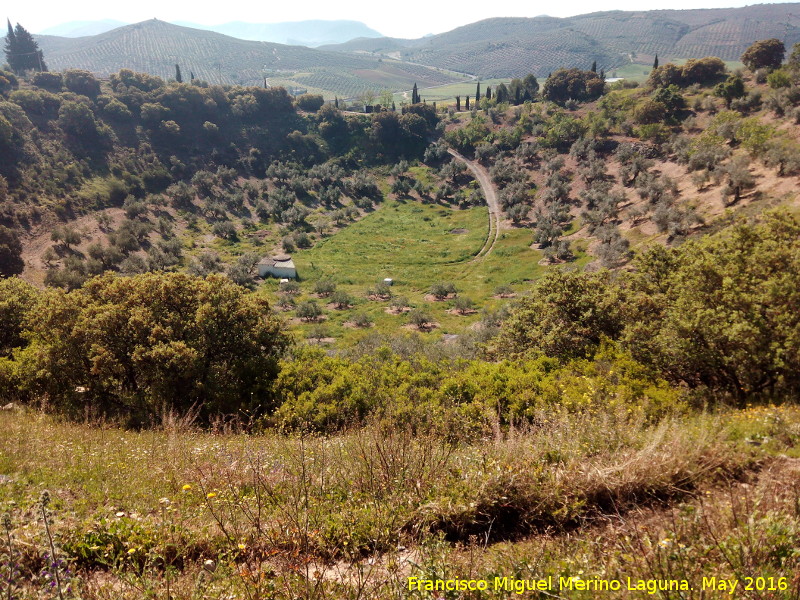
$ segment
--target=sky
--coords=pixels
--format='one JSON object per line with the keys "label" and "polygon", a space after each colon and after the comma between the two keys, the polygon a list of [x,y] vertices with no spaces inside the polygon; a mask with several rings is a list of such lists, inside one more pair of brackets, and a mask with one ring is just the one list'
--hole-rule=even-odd
{"label": "sky", "polygon": [[384,35],[395,37],[415,38],[432,33],[441,33],[472,22],[493,17],[532,17],[540,15],[563,17],[605,10],[636,10],[731,7],[758,3],[735,0],[675,0],[656,2],[648,0],[564,0],[556,3],[509,0],[499,3],[465,0],[461,2],[414,0],[381,3],[374,0],[302,0],[298,2],[254,2],[250,0],[226,0],[222,2],[197,2],[193,0],[142,0],[113,3],[103,0],[67,2],[60,0],[42,0],[38,2],[4,2],[8,18],[35,33],[48,27],[71,21],[113,19],[133,23],[153,18],[169,21],[182,21],[208,25],[237,21],[264,23],[310,19],[347,19],[361,21]]}

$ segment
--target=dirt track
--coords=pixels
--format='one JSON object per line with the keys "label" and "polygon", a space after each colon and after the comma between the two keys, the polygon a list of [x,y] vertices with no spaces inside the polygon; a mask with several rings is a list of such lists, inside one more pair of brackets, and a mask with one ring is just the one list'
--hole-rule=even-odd
{"label": "dirt track", "polygon": [[468,159],[453,149],[447,151],[456,159],[464,163],[475,176],[481,187],[488,207],[489,219],[489,233],[483,247],[471,260],[475,261],[489,254],[492,250],[498,238],[499,234],[501,219],[501,212],[497,198],[496,191],[493,185],[486,169],[479,163]]}

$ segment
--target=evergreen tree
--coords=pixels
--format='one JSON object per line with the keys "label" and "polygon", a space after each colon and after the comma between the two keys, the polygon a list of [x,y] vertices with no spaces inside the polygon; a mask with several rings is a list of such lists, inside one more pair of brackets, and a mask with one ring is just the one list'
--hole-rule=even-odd
{"label": "evergreen tree", "polygon": [[656,53],[653,65],[653,70],[657,69],[659,65],[658,55]]}
{"label": "evergreen tree", "polygon": [[601,81],[605,81],[605,73],[604,69],[601,69],[599,79],[600,77]]}
{"label": "evergreen tree", "polygon": [[[193,72],[191,70],[190,72],[190,81],[194,81],[195,77]],[[266,86],[266,78],[265,80],[265,88]]]}
{"label": "evergreen tree", "polygon": [[460,96],[457,95],[455,98],[456,100],[456,111],[459,112],[461,111],[461,100]]}
{"label": "evergreen tree", "polygon": [[480,88],[480,82],[478,82],[477,85],[475,97],[475,103],[477,104],[480,100],[481,95]]}
{"label": "evergreen tree", "polygon": [[491,100],[492,95],[490,86],[487,86],[486,91],[486,96],[487,100]]}
{"label": "evergreen tree", "polygon": [[337,95],[335,98],[335,108],[339,109],[339,104],[338,97]]}
{"label": "evergreen tree", "polygon": [[597,72],[597,64],[596,60],[592,62],[591,71],[595,73]]}
{"label": "evergreen tree", "polygon": [[419,103],[419,98],[417,85],[418,84],[414,83],[412,91],[412,104],[416,104]]}
{"label": "evergreen tree", "polygon": [[28,70],[41,71],[46,71],[47,69],[42,53],[32,35],[23,27],[19,23],[13,31],[9,20],[8,22],[8,34],[6,38],[5,52],[7,61],[13,72],[17,74],[21,74]]}
{"label": "evergreen tree", "polygon": [[465,107],[468,112],[470,109],[470,97],[468,96],[466,96]]}
{"label": "evergreen tree", "polygon": [[7,23],[8,29],[5,41],[5,51],[7,62],[11,65],[9,57],[12,54],[15,43],[15,36],[13,27],[7,18]]}
{"label": "evergreen tree", "polygon": [[175,68],[176,74],[175,76],[176,82],[181,83],[183,82],[182,76],[180,68],[178,64],[175,64]]}

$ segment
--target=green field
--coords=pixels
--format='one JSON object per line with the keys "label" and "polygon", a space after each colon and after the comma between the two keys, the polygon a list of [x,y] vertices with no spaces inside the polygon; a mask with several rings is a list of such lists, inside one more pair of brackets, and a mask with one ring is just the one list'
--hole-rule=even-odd
{"label": "green field", "polygon": [[[426,101],[444,105],[455,103],[455,95],[461,95],[463,103],[466,96],[469,95],[471,100],[474,99],[476,88],[477,80],[454,83],[445,85],[423,88],[418,89],[421,98]],[[494,88],[501,83],[509,83],[510,79],[487,79],[481,81],[481,94],[484,94],[487,85]],[[406,91],[394,94],[395,102],[399,104],[402,102],[410,102],[410,91]]]}
{"label": "green field", "polygon": [[[494,306],[498,301],[491,297],[498,285],[516,285],[519,290],[529,281],[539,276],[545,267],[540,266],[541,253],[530,248],[531,240],[530,231],[522,228],[504,231],[490,254],[478,260],[471,259],[482,247],[488,233],[488,218],[486,206],[462,210],[410,200],[406,201],[389,201],[372,213],[307,250],[299,251],[293,255],[303,291],[296,301],[308,299],[315,281],[328,277],[354,298],[354,305],[348,310],[328,310],[323,325],[333,337],[342,338],[346,343],[363,335],[366,330],[358,330],[345,325],[355,313],[367,313],[376,325],[370,331],[390,332],[405,322],[406,316],[385,313],[390,301],[370,301],[366,295],[368,289],[388,277],[394,280],[393,295],[406,297],[412,305],[428,312],[440,326],[428,335],[437,336],[443,333],[458,333],[478,319],[480,308]],[[475,302],[476,312],[470,315],[457,315],[447,312],[453,301],[433,302],[424,299],[431,285],[438,282],[454,282],[461,296],[467,296]],[[277,292],[277,283],[272,280],[266,283],[266,289]],[[299,324],[300,331],[306,333],[315,324]],[[328,301],[317,299],[321,305]],[[460,234],[453,230],[467,230]]]}

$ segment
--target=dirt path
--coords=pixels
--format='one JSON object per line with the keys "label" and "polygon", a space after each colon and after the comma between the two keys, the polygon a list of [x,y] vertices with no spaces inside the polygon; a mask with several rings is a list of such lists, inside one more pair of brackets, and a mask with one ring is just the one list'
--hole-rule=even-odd
{"label": "dirt path", "polygon": [[501,221],[501,210],[498,202],[495,188],[486,169],[479,163],[468,159],[453,149],[447,151],[456,159],[462,162],[466,165],[476,178],[480,185],[487,203],[489,216],[489,233],[485,243],[481,250],[470,260],[475,261],[489,254],[492,250],[499,236]]}

